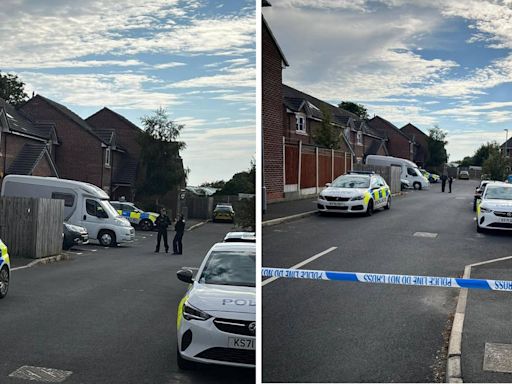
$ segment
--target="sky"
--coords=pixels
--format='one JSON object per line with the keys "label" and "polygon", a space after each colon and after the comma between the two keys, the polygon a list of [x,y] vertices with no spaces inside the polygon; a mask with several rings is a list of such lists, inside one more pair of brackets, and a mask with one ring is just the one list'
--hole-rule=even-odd
{"label": "sky", "polygon": [[370,116],[378,115],[401,127],[410,122],[425,132],[436,125],[447,132],[449,160],[456,161],[473,154],[480,145],[495,140],[501,143],[512,136],[512,0],[286,0],[271,0],[272,7],[263,7],[263,12],[290,66],[283,70],[283,83],[336,105],[342,100],[356,102],[367,106]]}
{"label": "sky", "polygon": [[105,106],[121,114],[141,128],[141,117],[152,114],[159,107],[165,108],[172,120],[185,125],[180,138],[188,146],[182,153],[184,165],[190,169],[188,185],[196,185],[208,181],[229,180],[234,173],[248,170],[256,152],[255,59],[256,39],[255,0],[208,1],[204,0],[85,0],[78,1],[60,0],[3,0],[0,15],[0,72],[17,74],[26,85],[27,95],[35,92],[66,106],[84,119]]}

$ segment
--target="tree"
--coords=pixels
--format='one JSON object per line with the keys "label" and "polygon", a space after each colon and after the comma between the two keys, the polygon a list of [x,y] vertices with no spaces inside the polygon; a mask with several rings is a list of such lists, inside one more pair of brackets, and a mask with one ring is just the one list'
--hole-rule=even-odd
{"label": "tree", "polygon": [[159,196],[163,196],[168,192],[177,188],[185,183],[188,171],[183,168],[183,162],[178,152],[186,147],[185,143],[178,140],[180,133],[185,125],[175,123],[174,121],[170,120],[165,109],[159,108],[151,116],[144,116],[141,120],[143,128],[138,138],[141,149],[140,157],[145,176],[143,183],[138,188],[140,193],[151,196]]}
{"label": "tree", "polygon": [[499,144],[495,141],[491,142],[486,142],[488,143],[482,145],[478,148],[473,156],[473,161],[471,165],[480,166],[482,166],[489,157],[492,152],[497,151],[499,152]]}
{"label": "tree", "polygon": [[313,133],[313,139],[316,144],[322,147],[330,149],[339,149],[339,138],[331,124],[331,116],[330,111],[326,108],[322,108],[323,119],[320,127],[316,129]]}
{"label": "tree", "polygon": [[473,165],[473,157],[469,156],[467,156],[462,159],[462,160],[458,162],[460,167],[470,167],[468,166]]}
{"label": "tree", "polygon": [[238,195],[239,193],[254,194],[255,192],[256,170],[255,163],[251,161],[251,165],[249,170],[240,172],[235,174],[229,181],[227,181],[222,189],[215,194],[219,195]]}
{"label": "tree", "polygon": [[508,159],[504,158],[500,152],[499,153],[499,148],[491,148],[487,159],[483,163],[482,173],[489,175],[491,180],[496,180],[500,181],[504,180],[507,174],[509,167],[509,163]]}
{"label": "tree", "polygon": [[427,139],[428,151],[428,158],[426,162],[427,167],[437,167],[442,165],[446,163],[448,159],[448,155],[445,146],[449,143],[445,140],[447,135],[448,134],[437,126],[433,126],[435,127],[429,130],[429,135]]}
{"label": "tree", "polygon": [[364,119],[368,119],[369,117],[367,110],[367,108],[363,105],[348,101],[342,101],[338,106],[343,109],[347,111],[351,112],[357,115],[359,118]]}
{"label": "tree", "polygon": [[25,83],[20,80],[17,75],[11,74],[7,74],[3,75],[0,71],[0,98],[4,99],[10,104],[17,107],[24,103],[28,97],[24,90]]}
{"label": "tree", "polygon": [[213,188],[220,189],[224,188],[226,181],[222,180],[216,180],[218,181],[209,182],[205,182],[200,185],[200,187],[209,187]]}

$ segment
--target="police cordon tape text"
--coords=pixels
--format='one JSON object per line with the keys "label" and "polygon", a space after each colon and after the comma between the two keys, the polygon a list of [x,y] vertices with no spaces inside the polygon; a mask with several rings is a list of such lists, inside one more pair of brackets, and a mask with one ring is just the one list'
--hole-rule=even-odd
{"label": "police cordon tape text", "polygon": [[462,288],[508,291],[512,291],[512,281],[500,280],[466,279],[462,278],[440,277],[391,274],[360,273],[352,272],[342,272],[310,270],[293,269],[262,267],[262,277],[321,280],[344,281],[348,281],[366,283],[391,284],[400,285],[427,286],[438,287]]}

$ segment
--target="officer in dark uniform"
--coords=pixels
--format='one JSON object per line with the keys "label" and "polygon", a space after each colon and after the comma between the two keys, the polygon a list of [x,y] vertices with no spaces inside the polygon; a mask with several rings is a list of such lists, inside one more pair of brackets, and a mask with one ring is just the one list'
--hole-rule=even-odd
{"label": "officer in dark uniform", "polygon": [[453,178],[451,175],[448,180],[449,186],[449,193],[453,192],[452,191],[452,186]]}
{"label": "officer in dark uniform", "polygon": [[160,214],[155,221],[155,225],[158,231],[157,239],[157,243],[155,253],[159,252],[161,239],[163,236],[165,251],[167,254],[169,249],[168,243],[167,230],[168,225],[172,225],[171,221],[167,215],[165,208],[162,208]]}
{"label": "officer in dark uniform", "polygon": [[182,239],[183,237],[185,228],[185,224],[183,215],[180,215],[179,220],[176,222],[175,227],[176,234],[173,240],[173,254],[177,254],[181,255],[183,251]]}
{"label": "officer in dark uniform", "polygon": [[443,173],[441,177],[442,187],[442,192],[445,192],[446,182],[448,178],[448,176],[447,175]]}

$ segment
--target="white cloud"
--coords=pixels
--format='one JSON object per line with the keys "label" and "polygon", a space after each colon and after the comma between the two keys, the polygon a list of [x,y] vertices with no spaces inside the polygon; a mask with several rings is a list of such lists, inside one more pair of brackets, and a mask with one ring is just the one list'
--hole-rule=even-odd
{"label": "white cloud", "polygon": [[248,87],[255,88],[256,82],[256,74],[254,68],[240,68],[236,67],[231,69],[225,73],[208,76],[201,76],[194,78],[177,82],[170,85],[169,88],[182,88],[205,87],[225,87],[228,85],[231,87]]}
{"label": "white cloud", "polygon": [[26,82],[26,87],[29,94],[33,91],[49,98],[53,98],[60,103],[96,107],[100,105],[107,105],[113,108],[124,109],[128,108],[135,109],[153,110],[161,106],[165,107],[182,103],[179,97],[171,93],[158,92],[145,89],[142,85],[158,83],[159,80],[145,75],[129,74],[68,74],[64,75],[44,74],[32,72],[22,72],[18,75]]}
{"label": "white cloud", "polygon": [[505,141],[505,133],[502,131],[493,131],[479,130],[477,131],[466,131],[452,134],[448,132],[447,141],[448,141],[447,150],[450,156],[450,161],[455,161],[463,159],[466,156],[472,156],[479,147],[487,142],[497,141],[500,144]]}
{"label": "white cloud", "polygon": [[156,69],[165,69],[177,67],[181,66],[185,66],[187,64],[180,62],[168,62],[170,63],[157,64],[153,66]]}

